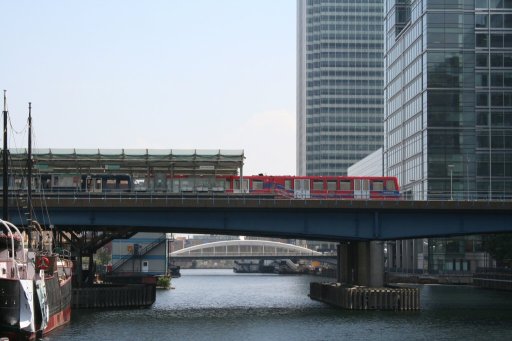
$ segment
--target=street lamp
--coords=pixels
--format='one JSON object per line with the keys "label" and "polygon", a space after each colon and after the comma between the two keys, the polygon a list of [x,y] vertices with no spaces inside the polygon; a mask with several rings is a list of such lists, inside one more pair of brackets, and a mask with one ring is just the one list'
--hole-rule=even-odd
{"label": "street lamp", "polygon": [[449,163],[448,168],[450,172],[450,200],[453,200],[453,171],[454,165]]}

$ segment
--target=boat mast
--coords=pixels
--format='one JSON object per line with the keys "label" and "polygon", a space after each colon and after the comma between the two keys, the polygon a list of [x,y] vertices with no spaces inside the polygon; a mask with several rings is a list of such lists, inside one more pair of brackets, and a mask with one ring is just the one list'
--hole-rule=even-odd
{"label": "boat mast", "polygon": [[8,156],[7,133],[7,114],[8,116],[6,97],[6,90],[4,90],[4,99],[3,122],[3,128],[4,126],[3,135],[3,154],[2,152],[3,160],[3,220],[8,220],[8,167],[7,169],[8,161]]}
{"label": "boat mast", "polygon": [[31,127],[32,122],[31,113],[31,102],[29,102],[28,130],[28,145],[27,168],[27,177],[28,181],[27,188],[28,193],[27,194],[27,200],[28,218],[27,225],[29,229],[28,235],[29,241],[29,246],[31,241],[32,231],[31,227],[32,225],[32,170],[32,146],[31,131],[32,125]]}
{"label": "boat mast", "polygon": [[29,218],[28,224],[31,225],[32,221],[32,164],[32,144],[31,133],[32,125],[31,127],[32,122],[31,113],[31,102],[29,102],[29,106],[28,127],[28,157],[27,172],[28,172],[27,176],[28,180],[27,189],[28,190],[27,197],[28,218]]}

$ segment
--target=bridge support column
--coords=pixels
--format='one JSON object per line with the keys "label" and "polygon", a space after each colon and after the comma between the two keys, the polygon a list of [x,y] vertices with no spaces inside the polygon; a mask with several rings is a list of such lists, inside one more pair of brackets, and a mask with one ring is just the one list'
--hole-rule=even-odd
{"label": "bridge support column", "polygon": [[403,271],[402,256],[402,242],[401,240],[397,240],[395,244],[395,250],[396,270],[399,271]]}
{"label": "bridge support column", "polygon": [[384,243],[381,241],[369,241],[370,247],[370,270],[369,287],[384,287]]}
{"label": "bridge support column", "polygon": [[352,285],[356,283],[357,273],[357,242],[347,242],[338,244],[337,249],[337,254],[338,262],[337,264],[338,282],[343,283],[348,285]]}
{"label": "bridge support column", "polygon": [[371,287],[382,287],[384,283],[384,252],[383,243],[379,241],[364,241],[359,242],[350,242],[338,245],[338,282],[350,285],[357,285]]}

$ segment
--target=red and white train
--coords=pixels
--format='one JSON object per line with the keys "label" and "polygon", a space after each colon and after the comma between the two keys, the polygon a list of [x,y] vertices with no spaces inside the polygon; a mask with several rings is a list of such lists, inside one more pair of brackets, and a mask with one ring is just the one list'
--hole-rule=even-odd
{"label": "red and white train", "polygon": [[[231,194],[241,193],[259,195],[270,195],[287,198],[361,199],[397,199],[400,195],[397,177],[363,177],[341,176],[280,176],[254,175],[252,176],[195,177],[185,176],[177,176],[162,178],[155,178],[134,180],[134,191],[144,190],[159,191],[170,193],[182,193],[191,192],[198,193],[211,192]],[[137,182],[147,184],[148,188],[139,188]]]}
{"label": "red and white train", "polygon": [[[399,185],[396,177],[377,177],[365,176],[361,177],[345,176],[277,176],[265,175],[241,176],[237,175],[227,176],[199,176],[160,174],[156,174],[149,176],[133,177],[127,174],[113,174],[109,173],[93,174],[64,174],[49,174],[34,176],[33,183],[33,189],[36,193],[40,192],[51,193],[112,193],[133,192],[164,193],[168,195],[205,194],[210,193],[232,195],[238,194],[267,196],[302,199],[312,198],[327,199],[397,199],[400,195]],[[14,177],[11,181],[9,187],[14,190],[21,190],[26,189],[26,179]]]}
{"label": "red and white train", "polygon": [[360,177],[338,176],[265,176],[260,175],[244,177],[242,189],[240,189],[240,177],[228,177],[229,187],[225,192],[244,192],[258,194],[271,194],[291,198],[352,199],[393,199],[398,198],[400,194],[398,182],[396,177]]}

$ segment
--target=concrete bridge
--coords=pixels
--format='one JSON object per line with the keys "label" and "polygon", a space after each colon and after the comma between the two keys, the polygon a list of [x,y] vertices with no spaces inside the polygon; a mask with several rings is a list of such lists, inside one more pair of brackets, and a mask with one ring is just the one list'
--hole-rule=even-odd
{"label": "concrete bridge", "polygon": [[[323,200],[265,199],[240,196],[235,198],[225,197],[180,197],[155,196],[142,198],[121,195],[117,197],[91,195],[87,197],[65,198],[38,198],[34,199],[35,217],[43,226],[51,224],[61,229],[99,231],[103,229],[126,231],[192,233],[270,236],[303,239],[334,240],[385,240],[507,232],[512,232],[512,202],[464,201],[392,201],[358,200]],[[26,218],[18,208],[11,208],[10,217],[15,224],[26,225]],[[15,207],[13,201],[9,207]]]}
{"label": "concrete bridge", "polygon": [[[75,234],[75,247],[80,247],[79,234],[73,231],[114,231],[126,235],[137,232],[171,232],[280,237],[302,239],[334,240],[342,242],[338,250],[338,282],[375,287],[382,286],[384,269],[382,241],[400,239],[508,232],[512,232],[512,201],[404,201],[289,199],[264,199],[247,196],[229,197],[184,197],[152,196],[143,198],[132,195],[106,196],[102,195],[85,197],[39,198],[34,199],[34,207],[42,207],[36,210],[35,218],[44,225],[52,225],[61,231],[71,231],[72,239]],[[17,209],[10,209],[11,220],[18,225],[26,225],[26,217]],[[95,245],[100,245],[108,239],[100,237]]]}

